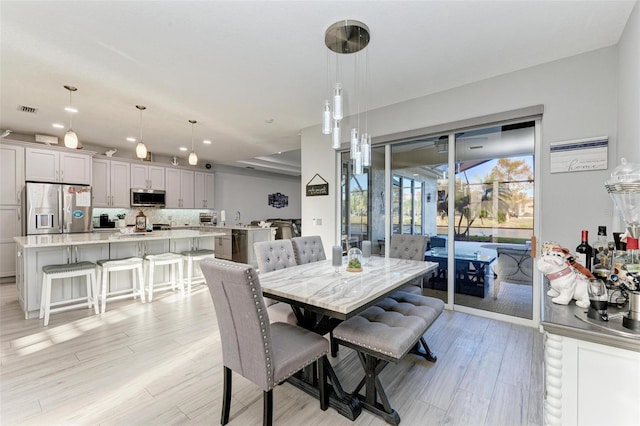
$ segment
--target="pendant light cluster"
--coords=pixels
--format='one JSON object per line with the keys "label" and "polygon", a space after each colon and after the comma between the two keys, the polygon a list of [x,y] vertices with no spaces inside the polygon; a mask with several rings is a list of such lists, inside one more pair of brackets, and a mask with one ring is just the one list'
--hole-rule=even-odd
{"label": "pendant light cluster", "polygon": [[72,118],[73,114],[77,112],[77,109],[73,108],[72,99],[72,93],[78,90],[76,87],[68,85],[64,85],[64,88],[68,90],[70,99],[69,106],[64,109],[69,113],[69,127],[67,131],[64,136],[64,145],[68,148],[77,149],[79,145],[79,141],[77,135],[72,128]]}
{"label": "pendant light cluster", "polygon": [[[363,23],[355,20],[342,20],[331,25],[325,32],[325,44],[329,50],[338,54],[356,54],[354,58],[354,83],[352,103],[357,106],[357,114],[350,132],[350,155],[354,174],[363,174],[363,167],[371,166],[371,137],[368,133],[366,119],[367,114],[365,109],[365,121],[364,132],[360,132],[360,109],[359,98],[367,81],[367,60],[363,62],[358,54],[369,44],[370,38],[369,28]],[[335,83],[332,94],[332,101],[325,100],[323,109],[322,122],[322,134],[332,134],[332,148],[338,150],[341,146],[341,121],[344,116],[344,96],[342,84],[337,81],[339,77],[339,55],[336,55],[336,70]],[[327,56],[327,75],[329,75],[329,60]]]}
{"label": "pendant light cluster", "polygon": [[188,159],[188,163],[191,165],[197,165],[198,161],[198,157],[194,149],[194,125],[198,122],[195,120],[188,120],[191,125],[191,152],[189,155]]}
{"label": "pendant light cluster", "polygon": [[142,134],[142,113],[147,107],[140,105],[136,105],[136,108],[140,111],[139,128],[139,138],[138,142],[136,146],[136,154],[137,158],[142,159],[146,158],[148,151],[146,146],[143,141]]}

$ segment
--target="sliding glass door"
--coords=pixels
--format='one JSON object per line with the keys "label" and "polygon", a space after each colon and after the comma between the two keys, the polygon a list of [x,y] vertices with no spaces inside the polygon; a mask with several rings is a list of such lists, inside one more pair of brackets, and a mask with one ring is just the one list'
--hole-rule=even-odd
{"label": "sliding glass door", "polygon": [[[534,174],[535,120],[523,120],[426,136],[389,144],[390,159],[385,159],[385,146],[374,147],[372,154],[372,165],[361,175],[353,175],[348,152],[342,154],[342,231],[343,247],[359,246],[362,240],[372,240],[375,254],[384,255],[385,235],[385,202],[390,206],[389,217],[390,234],[428,235],[430,244],[424,258],[438,264],[437,270],[425,280],[424,293],[455,305],[529,319],[533,318],[533,263],[530,254],[534,223]],[[385,180],[385,163],[389,168],[390,183]],[[385,198],[385,186],[390,193]]]}

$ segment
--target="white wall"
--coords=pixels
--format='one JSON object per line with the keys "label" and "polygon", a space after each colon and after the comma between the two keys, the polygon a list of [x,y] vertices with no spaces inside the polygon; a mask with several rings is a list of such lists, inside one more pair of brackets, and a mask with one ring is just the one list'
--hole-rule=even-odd
{"label": "white wall", "polygon": [[[613,205],[603,186],[616,162],[617,155],[618,97],[618,49],[614,46],[504,75],[373,111],[368,114],[369,132],[375,137],[541,104],[544,108],[542,135],[541,175],[536,183],[542,185],[541,216],[542,235],[538,236],[541,240],[555,240],[572,249],[579,243],[580,229],[588,229],[594,237],[598,225],[612,225]],[[304,223],[315,217],[323,217],[323,226],[305,227],[302,233],[321,235],[326,246],[336,240],[337,213],[335,153],[331,148],[329,136],[321,134],[319,126],[302,130],[302,183],[307,181],[317,172],[329,182],[334,194],[328,197],[302,197],[302,217]],[[609,170],[556,174],[549,174],[549,148],[551,142],[598,136],[609,135]],[[639,143],[635,140],[622,140],[623,150],[627,151],[629,144]],[[342,129],[351,128],[345,122]],[[638,79],[637,74],[628,79]]]}
{"label": "white wall", "polygon": [[[241,216],[241,222],[246,224],[253,220],[263,220],[269,218],[292,218],[299,219],[301,215],[301,191],[300,178],[264,173],[243,173],[242,169],[216,166],[214,197],[215,204],[214,210],[225,210],[227,224],[233,224],[235,212],[240,210]],[[275,208],[268,205],[268,195],[278,192],[288,196],[288,206],[283,208]]]}
{"label": "white wall", "polygon": [[618,137],[620,141],[618,155],[636,163],[640,163],[640,77],[640,31],[640,2],[637,2],[619,42],[618,46],[619,54],[618,123]]}

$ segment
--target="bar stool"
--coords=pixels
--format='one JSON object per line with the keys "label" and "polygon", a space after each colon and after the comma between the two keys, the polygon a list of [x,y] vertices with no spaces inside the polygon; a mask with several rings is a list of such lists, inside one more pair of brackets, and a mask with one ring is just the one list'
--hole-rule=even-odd
{"label": "bar stool", "polygon": [[198,249],[196,250],[192,250],[180,252],[183,258],[187,263],[187,291],[189,295],[191,292],[192,284],[204,283],[205,281],[204,275],[193,280],[193,272],[194,264],[206,258],[215,258],[214,250],[206,249]]}
{"label": "bar stool", "polygon": [[[95,313],[99,314],[98,307],[97,294],[96,275],[95,271],[96,265],[92,262],[85,261],[75,263],[47,265],[42,268],[43,276],[39,318],[44,320],[44,327],[49,324],[50,313],[65,311],[81,307],[95,308]],[[86,296],[51,303],[51,289],[53,280],[68,278],[84,277],[86,280]],[[55,306],[61,306],[56,308],[51,308]]]}
{"label": "bar stool", "polygon": [[[98,276],[101,283],[101,312],[104,313],[106,309],[106,304],[107,298],[110,300],[118,300],[131,297],[140,297],[141,302],[145,302],[143,270],[143,259],[138,257],[132,257],[121,259],[102,259],[97,262]],[[111,272],[124,271],[126,270],[132,271],[132,288],[121,290],[111,291],[109,275]]]}
{"label": "bar stool", "polygon": [[[153,298],[154,286],[156,290],[162,290],[170,288],[175,291],[176,287],[179,287],[182,295],[184,293],[183,272],[183,255],[171,252],[167,253],[152,255],[145,255],[144,258],[145,262],[144,265],[148,282],[148,301],[151,302]],[[166,265],[170,265],[171,281],[163,283],[154,283],[154,271],[156,266],[164,266]]]}

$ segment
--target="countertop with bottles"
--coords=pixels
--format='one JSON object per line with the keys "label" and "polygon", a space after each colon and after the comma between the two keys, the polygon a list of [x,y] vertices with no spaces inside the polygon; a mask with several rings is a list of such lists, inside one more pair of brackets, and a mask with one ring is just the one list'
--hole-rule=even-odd
{"label": "countertop with bottles", "polygon": [[[568,305],[559,305],[552,302],[550,297],[545,295],[543,302],[543,313],[541,325],[544,330],[551,333],[563,336],[592,342],[634,351],[640,352],[640,333],[622,327],[622,319],[620,318],[606,322],[599,322],[595,324],[582,320],[587,309],[576,306],[574,300]],[[609,307],[608,311],[611,315],[619,310]]]}
{"label": "countertop with bottles", "polygon": [[169,230],[146,232],[122,232],[117,228],[110,232],[94,232],[84,233],[62,234],[31,235],[18,237],[14,237],[14,241],[22,247],[26,248],[49,247],[72,245],[80,245],[123,242],[130,241],[139,241],[169,239],[182,239],[222,236],[226,234],[212,230],[195,230],[191,229]]}

